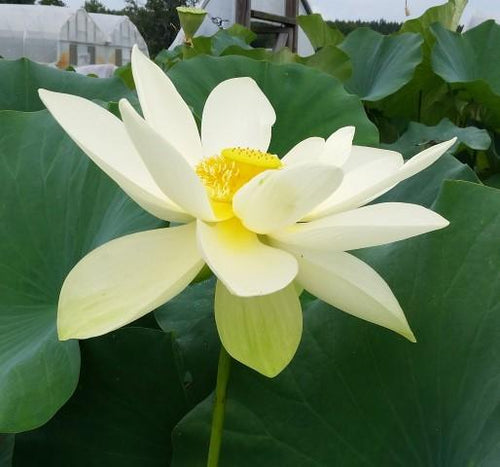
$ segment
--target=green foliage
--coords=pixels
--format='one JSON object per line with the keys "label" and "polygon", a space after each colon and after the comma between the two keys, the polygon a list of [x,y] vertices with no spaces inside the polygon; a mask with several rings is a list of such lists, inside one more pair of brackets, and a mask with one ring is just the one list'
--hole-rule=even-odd
{"label": "green foliage", "polygon": [[189,372],[183,375],[183,384],[190,389],[187,393],[188,401],[194,405],[202,401],[212,390],[215,384],[216,367],[220,345],[214,319],[213,306],[215,295],[215,278],[210,278],[201,282],[192,284],[176,297],[155,311],[155,317],[159,325],[164,331],[173,333],[176,337],[176,341],[185,367],[189,368]]}
{"label": "green foliage", "polygon": [[0,465],[3,467],[12,467],[12,460],[15,441],[14,435],[4,435],[0,434]]}
{"label": "green foliage", "polygon": [[110,11],[98,0],[86,0],[83,7],[87,12],[92,13],[109,13]]}
{"label": "green foliage", "polygon": [[61,0],[39,0],[38,4],[41,5],[48,5],[64,7],[67,6],[66,3]]}
{"label": "green foliage", "polygon": [[84,467],[91,465],[101,465],[121,467],[153,467],[167,465],[171,456],[170,434],[175,425],[191,406],[187,402],[176,353],[175,342],[171,335],[156,329],[130,327],[119,330],[101,338],[81,342],[82,368],[79,384],[74,396],[56,416],[40,430],[16,436],[16,466],[32,467],[34,458],[38,465]]}
{"label": "green foliage", "polygon": [[422,39],[418,34],[403,34],[395,36],[385,36],[366,28],[361,28],[351,33],[339,47],[348,54],[353,66],[353,75],[346,83],[346,89],[367,101],[377,101],[395,92],[410,81],[415,71],[416,66],[423,60],[421,51]]}
{"label": "green foliage", "polygon": [[496,45],[500,39],[500,27],[492,19],[463,34],[455,33],[447,30],[438,24],[431,27],[437,42],[432,53],[432,65],[435,72],[446,82],[452,84],[454,89],[458,90],[458,96],[465,104],[464,111],[467,117],[483,122],[495,128],[500,127],[500,51]]}
{"label": "green foliage", "polygon": [[0,110],[34,111],[43,109],[44,107],[38,96],[38,89],[42,88],[81,95],[86,98],[107,101],[116,101],[123,97],[130,97],[129,90],[118,77],[98,80],[90,78],[74,73],[62,72],[56,69],[47,67],[25,59],[14,60],[0,60],[0,75],[2,79],[2,85],[0,89]]}
{"label": "green foliage", "polygon": [[[277,114],[270,150],[281,155],[307,136],[327,136],[344,125],[356,125],[356,144],[377,145],[400,152],[407,158],[437,142],[457,137],[459,142],[435,164],[381,196],[376,202],[409,202],[431,207],[452,222],[449,228],[410,241],[354,252],[381,273],[397,296],[419,340],[413,345],[385,330],[341,313],[308,294],[302,294],[305,332],[297,356],[283,373],[271,381],[235,363],[231,372],[221,466],[398,466],[497,466],[500,461],[500,378],[499,315],[500,185],[500,26],[489,21],[463,34],[456,32],[466,0],[451,0],[400,26],[383,22],[347,31],[356,24],[337,23],[335,30],[317,14],[297,19],[315,48],[315,54],[303,58],[285,48],[276,52],[252,46],[256,34],[238,25],[159,53],[155,61],[166,71],[199,122],[207,95],[221,80],[250,75],[269,98]],[[37,65],[25,59],[0,62],[0,425],[0,440],[0,465],[21,467],[96,466],[122,467],[205,466],[219,342],[213,316],[214,277],[202,277],[153,314],[108,335],[80,342],[59,342],[56,333],[56,308],[60,286],[70,268],[92,248],[124,234],[165,225],[140,209],[77,148],[43,108],[36,91],[41,87],[94,99],[119,116],[117,102],[122,96],[137,104],[130,66],[121,67],[112,79],[94,79]],[[176,31],[175,0],[150,0],[143,6],[131,0],[125,9],[146,38],[152,55],[169,45]],[[87,11],[108,12],[98,0],[87,0]],[[477,174],[491,187],[481,186]]]}
{"label": "green foliage", "polygon": [[442,141],[446,141],[454,137],[457,137],[456,149],[460,144],[474,150],[487,150],[491,144],[491,139],[487,131],[472,127],[461,128],[456,126],[448,119],[443,119],[437,126],[428,126],[415,122],[411,122],[406,131],[395,143],[382,145],[384,148],[396,151],[402,153],[405,157],[410,157],[427,148]]}
{"label": "green foliage", "polygon": [[431,52],[436,40],[429,27],[434,23],[439,22],[449,29],[455,30],[462,12],[466,4],[466,0],[451,0],[444,4],[428,9],[422,16],[405,22],[401,28],[400,33],[412,32],[420,34],[424,40],[422,48],[423,52],[423,59],[416,69],[413,79],[397,92],[378,103],[375,107],[391,118],[398,119],[402,118],[421,122],[430,125],[436,125],[442,119],[447,117],[454,121],[459,120],[459,108],[453,94],[450,93],[446,84],[433,70],[431,64]]}
{"label": "green foliage", "polygon": [[325,45],[312,55],[303,57],[291,52],[287,47],[275,52],[262,48],[254,48],[249,45],[255,38],[255,33],[239,25],[235,25],[230,28],[220,30],[211,37],[197,37],[193,39],[191,45],[186,44],[178,46],[172,50],[164,50],[157,55],[156,62],[166,71],[181,61],[193,58],[201,55],[222,56],[237,55],[278,64],[300,63],[325,72],[343,81],[347,80],[351,75],[351,64],[346,53],[332,45]]}
{"label": "green foliage", "polygon": [[313,14],[309,15],[297,16],[297,23],[304,31],[315,50],[330,45],[335,46],[341,43],[343,39],[343,35],[339,30],[325,22],[319,14]]}
{"label": "green foliage", "polygon": [[357,29],[362,27],[371,29],[382,34],[387,35],[391,34],[399,30],[401,26],[401,23],[389,21],[383,19],[373,21],[366,21],[358,20],[354,21],[350,20],[344,20],[326,21],[327,25],[338,30],[344,35],[348,35],[353,31]]}
{"label": "green foliage", "polygon": [[135,0],[126,0],[126,6],[121,13],[127,15],[133,23],[137,26],[147,45],[150,55],[154,57],[163,49],[167,48],[173,41],[180,28],[178,16],[175,7],[184,5],[186,1],[180,0],[147,0],[144,5]]}

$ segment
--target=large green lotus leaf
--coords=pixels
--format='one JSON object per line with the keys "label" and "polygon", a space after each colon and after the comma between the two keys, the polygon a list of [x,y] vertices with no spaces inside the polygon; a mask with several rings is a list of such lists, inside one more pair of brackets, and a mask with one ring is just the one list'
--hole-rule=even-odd
{"label": "large green lotus leaf", "polygon": [[[498,370],[500,363],[500,255],[494,253],[500,250],[500,195],[498,190],[464,182],[447,182],[434,208],[452,222],[447,229],[415,239],[360,252],[388,282],[398,298],[418,339],[418,344],[413,344],[384,329],[359,320],[317,301],[306,308],[304,336],[297,354],[289,367],[275,379],[267,379],[235,363],[231,371],[220,466],[365,466],[476,466],[493,467],[500,464],[500,374]],[[211,400],[207,399],[183,419],[174,432],[174,466],[203,466],[210,424]]]}
{"label": "large green lotus leaf", "polygon": [[395,92],[411,80],[417,66],[422,60],[422,51],[421,47],[423,40],[419,34],[409,33],[391,36],[386,36],[367,28],[358,28],[351,33],[339,47],[348,54],[352,62],[353,72],[351,77],[346,83],[346,89],[359,96],[362,100],[377,101]]}
{"label": "large green lotus leaf", "polygon": [[320,14],[315,13],[315,14],[297,16],[297,22],[307,36],[315,50],[328,46],[335,46],[341,43],[343,39],[343,35],[337,28],[330,26],[325,22]]}
{"label": "large green lotus leaf", "polygon": [[171,454],[170,434],[174,426],[189,408],[184,393],[184,387],[178,373],[176,349],[172,336],[159,330],[128,327],[102,337],[81,342],[82,366],[80,381],[74,395],[50,422],[38,430],[16,435],[14,459],[16,467],[68,466],[75,467],[158,467],[168,465]]}
{"label": "large green lotus leaf", "polygon": [[417,122],[411,122],[408,127],[406,132],[394,143],[381,145],[386,149],[394,150],[403,154],[407,157],[412,156],[432,145],[452,138],[457,137],[456,147],[462,144],[467,147],[476,150],[485,150],[489,148],[491,144],[491,139],[487,131],[474,127],[459,128],[448,119],[444,119],[435,126],[427,126]]}
{"label": "large green lotus leaf", "polygon": [[59,342],[56,333],[56,306],[61,285],[66,275],[76,262],[89,251],[108,240],[125,234],[159,226],[159,221],[148,215],[132,201],[105,175],[91,163],[69,139],[46,111],[27,113],[4,111],[0,113],[0,289],[0,432],[17,432],[32,429],[45,423],[69,398],[77,384],[80,362],[78,343],[74,341]]}
{"label": "large green lotus leaf", "polygon": [[0,435],[0,467],[12,467],[12,459],[15,441],[14,435]]}
{"label": "large green lotus leaf", "polygon": [[104,79],[98,79],[85,76],[72,72],[63,71],[38,64],[25,58],[13,61],[0,58],[0,110],[38,111],[45,108],[39,98],[37,90],[41,88],[78,95],[90,99],[98,99],[104,101],[117,101],[121,98],[131,95],[129,90],[119,77]]}
{"label": "large green lotus leaf", "polygon": [[498,46],[500,39],[500,25],[491,19],[462,34],[449,31],[438,24],[434,24],[431,28],[436,38],[436,44],[432,53],[432,66],[434,71],[445,81],[452,84],[454,89],[467,91],[464,98],[472,99],[482,105],[484,109],[475,109],[474,117],[494,126],[500,126],[500,50]]}
{"label": "large green lotus leaf", "polygon": [[227,47],[221,55],[225,56],[234,55],[244,56],[258,60],[262,60],[277,64],[297,63],[305,65],[327,73],[344,82],[352,75],[352,67],[348,55],[337,47],[332,45],[326,45],[311,55],[304,57],[292,52],[287,48],[283,48],[276,52],[262,48],[243,48],[236,46]]}
{"label": "large green lotus leaf", "polygon": [[431,125],[436,125],[443,117],[455,117],[457,112],[456,103],[445,82],[433,72],[431,64],[431,52],[436,40],[429,26],[437,22],[454,32],[468,0],[451,0],[444,4],[429,8],[420,17],[406,21],[400,29],[400,33],[416,33],[421,34],[424,40],[422,47],[423,53],[423,60],[417,67],[413,79],[398,91],[377,104],[377,108],[381,109],[385,115],[396,118],[405,118],[409,120],[418,121]]}
{"label": "large green lotus leaf", "polygon": [[200,117],[206,99],[211,90],[220,82],[233,77],[248,76],[255,80],[270,100],[277,114],[277,121],[273,128],[273,134],[270,151],[282,155],[296,143],[310,136],[318,136],[327,137],[338,128],[348,125],[356,125],[356,141],[360,144],[372,145],[378,143],[378,134],[376,128],[368,119],[358,98],[347,93],[339,81],[331,76],[308,67],[296,64],[280,65],[257,61],[244,57],[228,56],[230,57],[198,57],[180,63],[172,68],[168,74],[184,98],[193,109],[196,115]]}
{"label": "large green lotus leaf", "polygon": [[347,81],[352,76],[352,65],[348,55],[336,46],[331,45],[327,45],[312,55],[305,57],[299,57],[298,62],[325,72],[326,73],[330,74],[343,82]]}
{"label": "large green lotus leaf", "polygon": [[161,328],[166,332],[172,332],[175,337],[183,363],[183,368],[187,369],[183,376],[183,380],[186,386],[186,394],[192,404],[200,402],[214,389],[220,343],[216,329],[213,310],[215,294],[215,278],[210,278],[203,281],[189,285],[185,290],[154,312],[155,316]]}

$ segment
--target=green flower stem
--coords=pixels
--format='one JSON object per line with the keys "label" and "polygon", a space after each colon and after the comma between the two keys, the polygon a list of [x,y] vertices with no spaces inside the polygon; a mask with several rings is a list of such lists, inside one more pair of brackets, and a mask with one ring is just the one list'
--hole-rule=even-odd
{"label": "green flower stem", "polygon": [[229,378],[231,358],[222,345],[221,347],[218,365],[217,381],[216,385],[214,405],[212,423],[210,441],[207,464],[207,467],[217,467],[219,462],[219,458],[222,438],[222,434],[225,415],[225,407],[227,388]]}

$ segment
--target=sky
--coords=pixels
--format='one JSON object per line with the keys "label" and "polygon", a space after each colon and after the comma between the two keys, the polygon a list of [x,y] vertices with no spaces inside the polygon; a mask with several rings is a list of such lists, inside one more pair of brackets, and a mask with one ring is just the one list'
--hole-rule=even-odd
{"label": "sky", "polygon": [[[391,21],[403,22],[405,18],[404,0],[309,0],[313,10],[322,14],[325,19],[351,19],[374,20],[382,18]],[[483,17],[489,17],[500,18],[500,0],[470,0],[461,23],[467,24],[469,17],[475,13]],[[444,3],[444,0],[408,0],[411,17],[415,17],[419,16],[429,7]],[[114,9],[121,9],[125,5],[123,0],[100,0],[106,7]],[[84,0],[65,0],[68,6],[73,7],[79,7],[83,5]],[[146,1],[142,0],[142,4]]]}

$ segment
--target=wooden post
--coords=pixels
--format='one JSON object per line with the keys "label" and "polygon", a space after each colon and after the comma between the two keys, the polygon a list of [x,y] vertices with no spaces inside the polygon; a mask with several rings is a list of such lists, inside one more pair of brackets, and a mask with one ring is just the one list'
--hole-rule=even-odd
{"label": "wooden post", "polygon": [[236,0],[236,22],[250,29],[251,7],[251,0]]}
{"label": "wooden post", "polygon": [[[298,26],[295,22],[295,25],[289,29],[289,33],[288,38],[287,45],[293,52],[297,52],[298,40]],[[289,17],[296,18],[299,10],[298,5],[299,0],[285,0],[286,4],[285,5],[285,16]]]}

